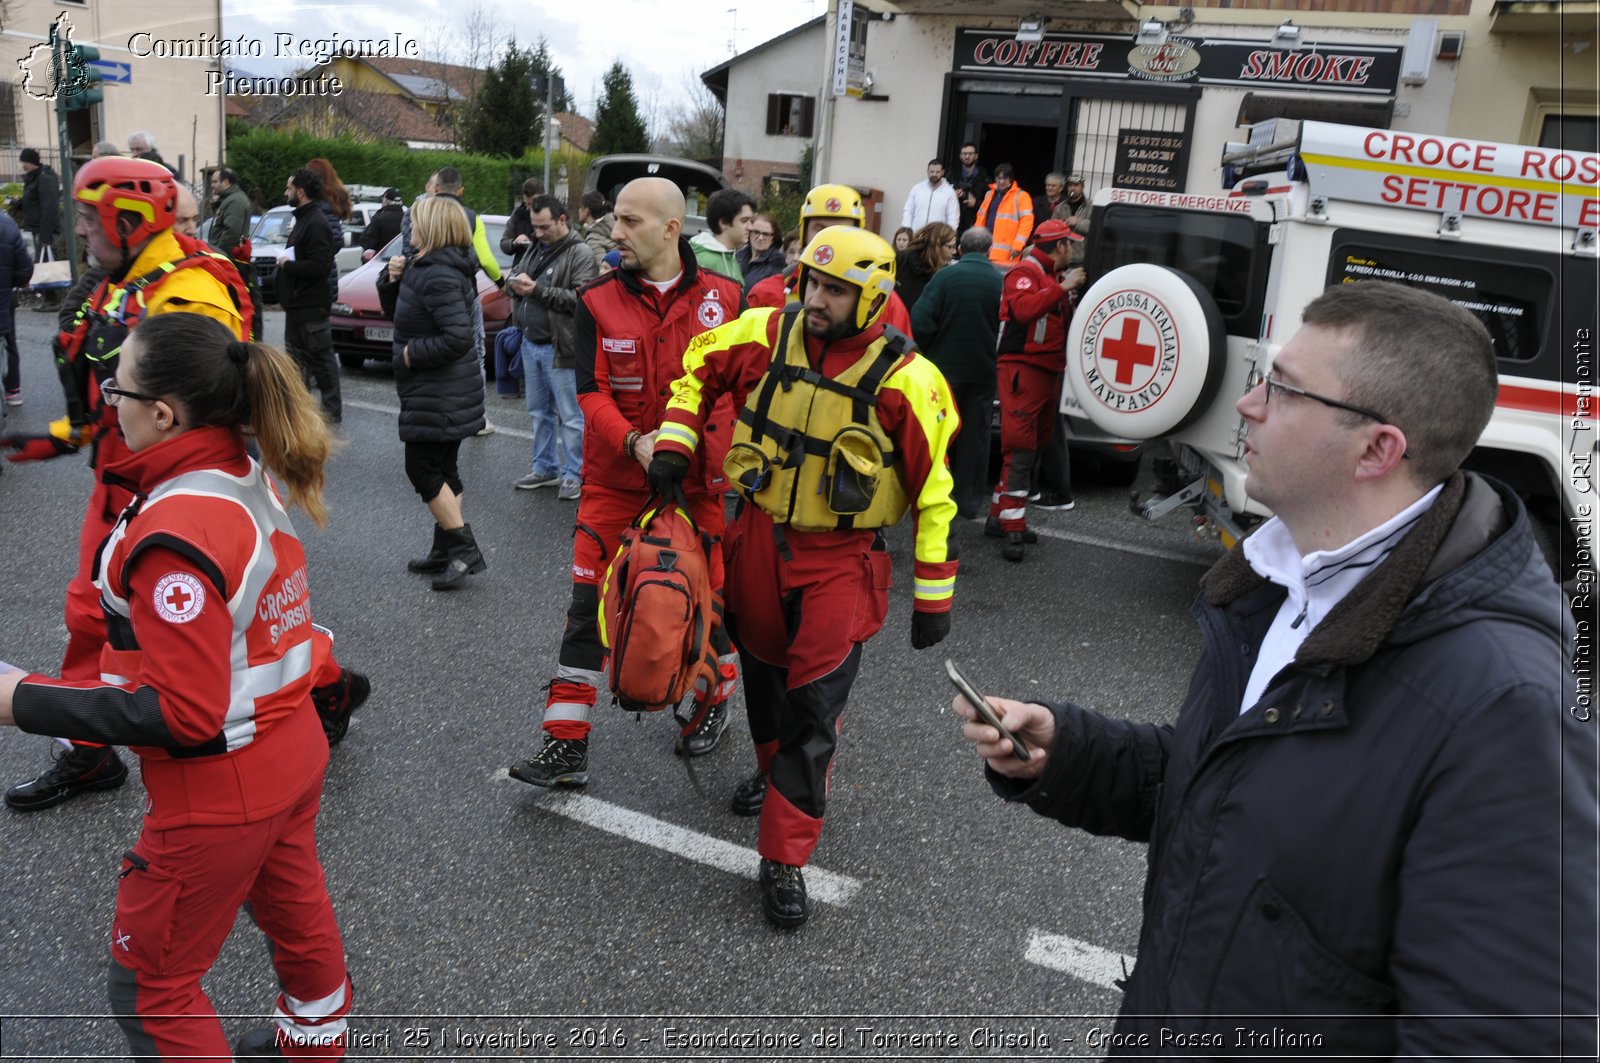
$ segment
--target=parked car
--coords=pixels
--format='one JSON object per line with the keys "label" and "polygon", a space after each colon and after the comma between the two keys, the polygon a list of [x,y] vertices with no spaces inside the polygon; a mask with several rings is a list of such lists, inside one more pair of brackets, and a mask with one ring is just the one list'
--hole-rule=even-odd
{"label": "parked car", "polygon": [[[261,286],[263,302],[275,302],[275,284],[278,259],[287,243],[292,221],[293,208],[285,204],[273,207],[256,223],[252,232],[252,260]],[[353,204],[351,218],[342,222],[344,238],[342,246],[336,251],[335,260],[341,276],[360,266],[363,250],[359,245],[359,239],[367,224],[382,206],[381,202],[364,201]]]}
{"label": "parked car", "polygon": [[[379,273],[386,268],[389,259],[400,252],[400,236],[396,237],[370,260],[340,278],[338,301],[334,303],[330,319],[333,345],[341,364],[348,369],[357,369],[367,360],[392,362],[393,323],[383,315],[376,286]],[[511,302],[498,285],[480,271],[477,280],[485,327],[485,363],[489,376],[493,376],[495,336],[510,322]],[[499,244],[508,216],[481,214],[488,242],[502,271],[509,271],[513,259],[499,250]]]}
{"label": "parked car", "polygon": [[691,236],[706,229],[705,204],[711,195],[730,185],[721,173],[708,165],[674,156],[647,154],[618,154],[599,157],[592,162],[585,180],[584,191],[600,191],[612,205],[622,187],[632,180],[643,177],[662,177],[674,181],[684,193],[687,206],[683,234]]}

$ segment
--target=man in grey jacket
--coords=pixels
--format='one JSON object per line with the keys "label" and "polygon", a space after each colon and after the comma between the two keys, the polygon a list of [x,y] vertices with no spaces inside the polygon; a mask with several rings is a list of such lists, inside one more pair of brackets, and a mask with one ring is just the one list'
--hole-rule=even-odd
{"label": "man in grey jacket", "polygon": [[583,447],[583,418],[576,396],[574,325],[578,289],[598,275],[596,258],[579,234],[570,229],[565,205],[554,195],[539,195],[528,207],[535,240],[515,263],[505,287],[514,300],[513,320],[524,336],[521,352],[527,408],[533,424],[532,463],[530,473],[513,482],[516,489],[529,490],[558,484],[557,499],[575,501],[580,497]]}
{"label": "man in grey jacket", "polygon": [[1023,761],[958,697],[956,706],[999,794],[1088,832],[1150,843],[1142,931],[1110,1050],[1122,1054],[1399,1058],[1596,1058],[1596,729],[1590,691],[1574,680],[1593,666],[1574,659],[1575,621],[1536,544],[1520,500],[1502,484],[1458,469],[1493,413],[1497,369],[1490,334],[1470,312],[1440,297],[1396,284],[1366,282],[1331,288],[1305,308],[1304,325],[1237,405],[1246,425],[1247,492],[1277,513],[1208,572],[1195,610],[1205,648],[1175,725],[1115,720],[1070,703],[1043,705],[989,698],[1003,723],[1037,748]]}

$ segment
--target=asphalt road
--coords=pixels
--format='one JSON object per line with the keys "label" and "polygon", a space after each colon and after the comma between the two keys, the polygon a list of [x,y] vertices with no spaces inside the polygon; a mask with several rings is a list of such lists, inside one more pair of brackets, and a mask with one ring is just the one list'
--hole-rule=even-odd
{"label": "asphalt road", "polygon": [[[739,695],[727,741],[695,764],[703,796],[673,754],[671,720],[601,710],[591,750],[592,783],[580,798],[536,790],[505,778],[505,766],[537,749],[537,717],[562,630],[574,505],[508,485],[528,468],[527,418],[519,403],[490,399],[490,420],[504,431],[463,445],[465,507],[490,567],[456,595],[437,595],[403,563],[428,546],[430,521],[403,476],[392,383],[382,368],[344,374],[346,443],[330,469],[331,526],[319,535],[303,520],[317,620],[335,631],[341,661],[372,676],[374,694],[331,761],[318,833],[356,989],[353,1056],[364,1058],[687,1058],[1090,1057],[1121,996],[1110,984],[1136,946],[1144,847],[1073,832],[995,799],[959,735],[941,665],[951,655],[990,693],[1067,698],[1141,720],[1173,716],[1198,645],[1187,610],[1214,545],[1192,541],[1181,519],[1146,526],[1126,512],[1126,489],[1078,485],[1078,509],[1036,516],[1045,539],[1020,566],[1006,564],[975,522],[964,523],[953,635],[933,652],[909,647],[910,538],[905,527],[891,535],[897,576],[888,626],[870,645],[845,720],[826,827],[810,872],[813,918],[799,933],[774,933],[762,919],[755,880],[755,823],[727,812],[728,793],[753,768]],[[105,1003],[104,974],[119,857],[137,836],[143,796],[135,784],[32,815],[0,810],[0,1059],[119,1058],[125,1046]],[[90,473],[70,457],[0,474],[0,660],[50,671],[65,645],[60,610]],[[231,1036],[264,1023],[277,989],[257,930],[243,919],[205,985]],[[7,430],[38,430],[61,409],[47,348],[49,317],[20,311],[26,405],[11,412]],[[30,778],[49,763],[50,741],[10,730],[0,735],[0,785]]]}

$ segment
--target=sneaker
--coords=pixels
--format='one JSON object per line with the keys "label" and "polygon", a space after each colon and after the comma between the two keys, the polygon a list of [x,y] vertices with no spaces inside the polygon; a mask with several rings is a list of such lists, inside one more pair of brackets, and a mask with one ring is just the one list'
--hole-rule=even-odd
{"label": "sneaker", "polygon": [[107,746],[74,746],[58,753],[52,767],[36,778],[13,787],[5,793],[5,803],[17,811],[34,811],[53,807],[83,792],[113,789],[122,786],[128,776],[128,770],[114,748]]}
{"label": "sneaker", "polygon": [[782,929],[794,929],[804,924],[808,916],[808,904],[802,868],[762,858],[760,865],[760,881],[763,911],[770,924]]}
{"label": "sneaker", "polygon": [[18,389],[6,391],[4,397],[4,405],[8,407],[19,407],[23,405],[22,392]]}
{"label": "sneaker", "polygon": [[341,669],[338,679],[333,683],[313,689],[312,698],[330,748],[340,743],[348,731],[350,717],[367,699],[370,694],[370,682],[365,675],[348,669]]}
{"label": "sneaker", "polygon": [[511,777],[539,787],[579,787],[587,785],[587,739],[562,739],[546,734],[544,747],[531,758],[519,762],[508,769]]}
{"label": "sneaker", "polygon": [[764,803],[764,799],[768,788],[768,778],[765,772],[758,769],[755,773],[740,783],[735,790],[730,804],[731,810],[736,815],[748,817],[759,815]]}
{"label": "sneaker", "polygon": [[581,481],[573,479],[561,481],[561,483],[556,496],[558,500],[574,501],[579,500],[581,493]]}
{"label": "sneaker", "polygon": [[485,421],[484,427],[475,433],[478,436],[487,436],[495,434],[496,430],[492,423]]}
{"label": "sneaker", "polygon": [[536,472],[531,472],[512,483],[514,488],[520,490],[534,490],[545,487],[560,484],[562,479],[556,474],[547,474]]}
{"label": "sneaker", "polygon": [[1053,492],[1044,492],[1036,496],[1030,496],[1030,504],[1042,510],[1065,511],[1073,509],[1075,504],[1071,494],[1060,494]]}
{"label": "sneaker", "polygon": [[686,734],[680,734],[675,746],[675,754],[696,757],[708,754],[716,748],[725,732],[729,719],[725,700],[714,703],[707,708],[698,726]]}
{"label": "sneaker", "polygon": [[[1005,538],[1006,534],[999,520],[992,516],[988,516],[985,521],[984,532],[985,537],[994,538]],[[1024,544],[1032,544],[1038,541],[1037,532],[1032,529],[1025,529],[1022,533]]]}

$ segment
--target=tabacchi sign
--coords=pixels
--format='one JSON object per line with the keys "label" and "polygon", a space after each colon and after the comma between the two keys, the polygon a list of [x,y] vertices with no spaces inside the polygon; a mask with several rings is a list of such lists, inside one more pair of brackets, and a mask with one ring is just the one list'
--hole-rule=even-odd
{"label": "tabacchi sign", "polygon": [[1294,50],[1274,49],[1264,41],[1173,37],[1158,45],[1138,45],[1125,35],[1047,33],[1041,42],[1020,42],[1004,29],[959,29],[956,36],[953,69],[961,72],[1008,73],[1042,77],[1065,76],[1187,84],[1266,86],[1274,89],[1392,95],[1398,87],[1401,47],[1342,44],[1308,44]]}

